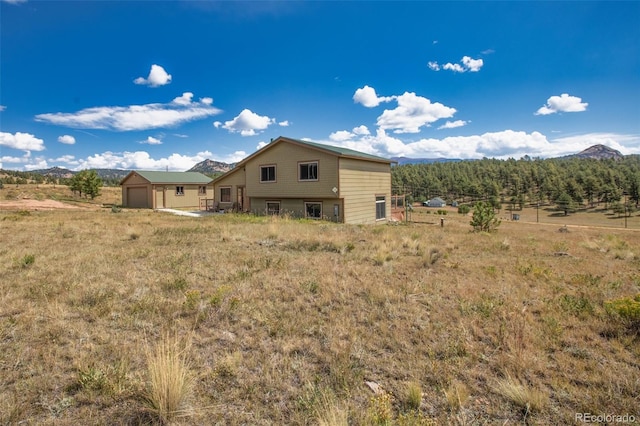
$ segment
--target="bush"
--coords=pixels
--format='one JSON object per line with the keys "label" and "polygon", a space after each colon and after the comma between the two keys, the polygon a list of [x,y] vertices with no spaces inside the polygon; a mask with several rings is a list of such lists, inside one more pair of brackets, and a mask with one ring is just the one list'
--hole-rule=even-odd
{"label": "bush", "polygon": [[496,230],[500,224],[500,220],[496,216],[493,205],[492,204],[480,201],[475,205],[472,219],[470,223],[476,232],[477,231],[490,232]]}
{"label": "bush", "polygon": [[609,301],[606,301],[604,305],[607,312],[611,315],[616,316],[623,320],[630,328],[635,328],[640,330],[640,292],[634,297],[625,297]]}
{"label": "bush", "polygon": [[458,209],[458,213],[463,215],[467,215],[470,211],[471,210],[469,206],[469,205],[464,204],[466,205],[459,205]]}

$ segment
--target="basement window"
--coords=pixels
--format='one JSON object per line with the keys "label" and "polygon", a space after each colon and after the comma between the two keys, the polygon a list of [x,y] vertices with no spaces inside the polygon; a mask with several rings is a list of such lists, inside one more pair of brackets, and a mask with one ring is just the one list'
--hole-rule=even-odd
{"label": "basement window", "polygon": [[266,204],[266,211],[267,215],[279,215],[280,213],[280,202],[276,201],[267,201]]}
{"label": "basement window", "polygon": [[317,219],[321,219],[322,217],[322,203],[316,202],[305,202],[305,217],[308,218]]}
{"label": "basement window", "polygon": [[184,186],[176,186],[176,195],[179,196],[183,196],[184,194]]}

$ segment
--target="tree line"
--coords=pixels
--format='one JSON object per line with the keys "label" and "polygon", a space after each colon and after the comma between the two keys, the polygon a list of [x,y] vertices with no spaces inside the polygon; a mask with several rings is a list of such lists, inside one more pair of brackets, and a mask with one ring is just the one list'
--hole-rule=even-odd
{"label": "tree line", "polygon": [[489,202],[498,208],[504,203],[521,208],[526,204],[552,204],[562,206],[566,213],[581,206],[595,206],[604,203],[605,208],[624,208],[626,213],[631,208],[637,209],[640,202],[640,155],[629,155],[620,160],[608,159],[601,160],[573,158],[535,159],[525,157],[519,160],[511,159],[506,160],[488,159],[422,164],[407,164],[392,167],[392,186],[395,193],[408,195],[411,201],[423,201],[438,196],[448,202],[471,203],[481,200]]}

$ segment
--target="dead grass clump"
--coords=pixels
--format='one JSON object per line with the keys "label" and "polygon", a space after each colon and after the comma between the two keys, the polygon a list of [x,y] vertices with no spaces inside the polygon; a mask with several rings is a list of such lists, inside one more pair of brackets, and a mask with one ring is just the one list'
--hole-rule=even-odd
{"label": "dead grass clump", "polygon": [[542,391],[527,384],[518,379],[508,374],[506,377],[497,381],[494,387],[495,392],[507,399],[520,409],[525,417],[532,412],[540,412],[548,405],[548,395]]}
{"label": "dead grass clump", "polygon": [[146,348],[148,383],[144,399],[149,406],[162,422],[170,422],[176,418],[189,416],[194,410],[189,405],[194,389],[194,376],[192,372],[189,356],[190,342],[185,342],[176,335],[170,335],[166,333],[154,348]]}

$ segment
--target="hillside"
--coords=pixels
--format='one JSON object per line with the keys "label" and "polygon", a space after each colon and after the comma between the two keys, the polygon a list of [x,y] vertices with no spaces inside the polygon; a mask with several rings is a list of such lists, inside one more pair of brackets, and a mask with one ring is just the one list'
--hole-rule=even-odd
{"label": "hillside", "polygon": [[590,147],[584,150],[579,153],[571,155],[564,157],[565,158],[595,159],[598,160],[609,159],[620,160],[625,157],[618,151],[604,145],[599,144]]}
{"label": "hillside", "polygon": [[199,172],[208,175],[218,174],[227,172],[233,168],[235,164],[230,164],[207,159],[195,165],[190,169],[186,171],[191,172]]}

